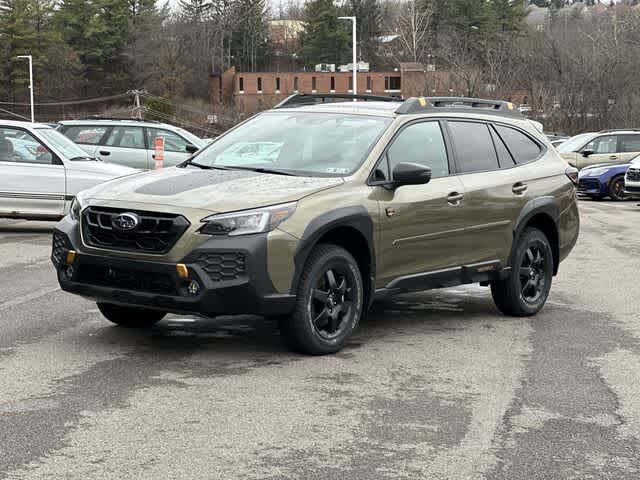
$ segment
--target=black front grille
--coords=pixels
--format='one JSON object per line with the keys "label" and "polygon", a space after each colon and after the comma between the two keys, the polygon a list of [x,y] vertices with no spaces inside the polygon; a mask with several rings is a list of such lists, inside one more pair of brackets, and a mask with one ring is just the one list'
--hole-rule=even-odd
{"label": "black front grille", "polygon": [[207,274],[211,280],[215,282],[229,280],[233,280],[239,278],[245,271],[245,255],[240,252],[202,252],[195,257],[194,262],[202,268]]}
{"label": "black front grille", "polygon": [[627,172],[627,179],[633,181],[640,181],[640,169],[630,168],[629,168]]}
{"label": "black front grille", "polygon": [[[89,207],[82,212],[82,229],[84,242],[90,246],[115,250],[162,254],[168,252],[190,224],[182,215],[102,207]],[[122,213],[132,213],[138,216],[139,222],[136,228],[129,231],[120,230],[114,226],[113,219]]]}
{"label": "black front grille", "polygon": [[66,252],[71,249],[70,243],[67,238],[62,232],[54,231],[52,239],[52,248],[51,259],[55,266],[59,266],[63,262]]}
{"label": "black front grille", "polygon": [[174,282],[170,275],[162,273],[131,270],[97,265],[85,264],[80,266],[78,273],[78,281],[83,283],[120,289],[131,290],[162,294],[176,294],[176,287]]}
{"label": "black front grille", "polygon": [[578,190],[587,190],[596,189],[600,188],[600,184],[598,180],[596,179],[588,179],[584,178],[579,180]]}

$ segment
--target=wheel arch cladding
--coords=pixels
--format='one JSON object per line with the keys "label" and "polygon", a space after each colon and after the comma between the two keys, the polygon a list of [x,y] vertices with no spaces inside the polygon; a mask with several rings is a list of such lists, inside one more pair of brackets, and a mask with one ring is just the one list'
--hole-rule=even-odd
{"label": "wheel arch cladding", "polygon": [[375,270],[374,228],[372,219],[368,211],[363,207],[344,207],[327,212],[313,219],[305,229],[299,246],[295,255],[295,272],[291,289],[292,293],[296,291],[302,270],[310,253],[316,245],[323,243],[334,244],[346,249],[355,259],[359,267],[364,285],[365,299],[365,306],[369,305],[373,298],[372,291],[374,286]]}
{"label": "wheel arch cladding", "polygon": [[560,256],[559,244],[559,230],[558,226],[559,214],[559,209],[553,198],[549,196],[534,199],[528,202],[522,210],[515,225],[513,233],[514,239],[512,246],[510,258],[510,262],[518,240],[527,227],[533,227],[542,231],[549,241],[552,249],[554,266],[553,271],[554,276],[558,272]]}

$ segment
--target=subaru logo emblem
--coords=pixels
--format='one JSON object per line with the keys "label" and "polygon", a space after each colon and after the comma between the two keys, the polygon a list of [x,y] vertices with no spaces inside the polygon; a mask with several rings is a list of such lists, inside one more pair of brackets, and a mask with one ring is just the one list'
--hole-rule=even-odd
{"label": "subaru logo emblem", "polygon": [[130,231],[135,229],[139,224],[139,217],[134,213],[123,213],[118,215],[117,215],[112,218],[112,224],[116,229],[124,231]]}

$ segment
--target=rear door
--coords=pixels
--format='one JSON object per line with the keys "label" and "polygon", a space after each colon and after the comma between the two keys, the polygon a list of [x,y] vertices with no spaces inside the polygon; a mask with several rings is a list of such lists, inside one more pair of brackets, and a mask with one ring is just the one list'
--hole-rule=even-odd
{"label": "rear door", "polygon": [[[497,125],[495,129],[492,124],[480,121],[467,121],[449,120],[447,125],[451,134],[457,169],[465,191],[462,210],[464,215],[465,233],[460,241],[466,248],[461,258],[465,264],[484,262],[491,262],[497,260],[505,264],[511,247],[513,227],[519,213],[529,198],[527,180],[530,176],[527,165],[519,165],[514,161],[515,155],[506,147],[508,136],[515,145],[517,139],[530,141],[529,137],[522,132],[509,126]],[[534,142],[535,156],[539,156],[541,149]]]}
{"label": "rear door", "polygon": [[640,134],[620,134],[619,139],[618,158],[616,163],[627,163],[640,154]]}
{"label": "rear door", "polygon": [[164,159],[162,163],[163,167],[176,165],[190,157],[191,153],[187,152],[186,147],[192,143],[178,134],[165,129],[157,128],[151,128],[147,127],[147,143],[150,149],[148,154],[152,160],[151,168],[154,168],[154,164],[156,160],[154,147],[156,138],[164,138]]}
{"label": "rear door", "polygon": [[460,179],[451,173],[451,164],[440,121],[422,121],[404,126],[392,141],[375,172],[375,180],[382,181],[391,179],[394,166],[402,162],[418,163],[431,167],[433,180],[423,185],[404,185],[391,190],[381,186],[375,188],[380,207],[381,226],[380,233],[380,263],[377,267],[378,286],[382,287],[398,277],[428,272],[452,266],[467,246],[459,242],[464,225],[460,207],[464,191]]}
{"label": "rear door", "polygon": [[0,214],[7,214],[11,215],[22,214],[32,216],[46,216],[57,217],[63,215],[65,202],[65,169],[62,163],[52,151],[42,142],[26,130],[10,127],[0,127]]}
{"label": "rear door", "polygon": [[577,168],[582,169],[591,165],[605,163],[624,163],[620,158],[618,146],[619,135],[602,135],[593,139],[582,148],[581,152],[589,151],[590,152],[594,152],[586,156],[580,153],[577,157]]}
{"label": "rear door", "polygon": [[148,149],[143,127],[139,126],[116,125],[112,127],[106,136],[106,138],[97,149],[96,153],[96,157],[106,162],[114,163],[131,167],[145,170],[150,168],[150,156]]}

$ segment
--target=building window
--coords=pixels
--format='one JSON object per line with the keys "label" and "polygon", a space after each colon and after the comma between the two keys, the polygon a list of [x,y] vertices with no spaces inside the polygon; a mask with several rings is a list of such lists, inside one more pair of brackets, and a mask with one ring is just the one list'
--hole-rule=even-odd
{"label": "building window", "polygon": [[312,78],[312,91],[316,91],[317,89],[317,85],[316,78],[314,75]]}
{"label": "building window", "polygon": [[401,77],[399,76],[386,76],[385,79],[385,91],[400,91],[401,89]]}
{"label": "building window", "polygon": [[257,77],[257,89],[258,93],[261,93],[262,91],[262,79],[261,77]]}
{"label": "building window", "polygon": [[275,81],[276,83],[276,93],[279,93],[280,89],[280,77],[276,77]]}
{"label": "building window", "polygon": [[353,77],[351,76],[349,76],[348,88],[351,92],[353,89]]}
{"label": "building window", "polygon": [[293,86],[294,92],[297,92],[299,89],[299,80],[297,76],[295,76],[293,82]]}
{"label": "building window", "polygon": [[367,76],[366,79],[366,89],[369,93],[372,89],[372,81],[370,76]]}
{"label": "building window", "polygon": [[330,89],[331,91],[335,91],[335,78],[336,77],[332,76],[330,78]]}
{"label": "building window", "polygon": [[242,93],[244,92],[244,79],[243,77],[239,77],[239,92]]}

